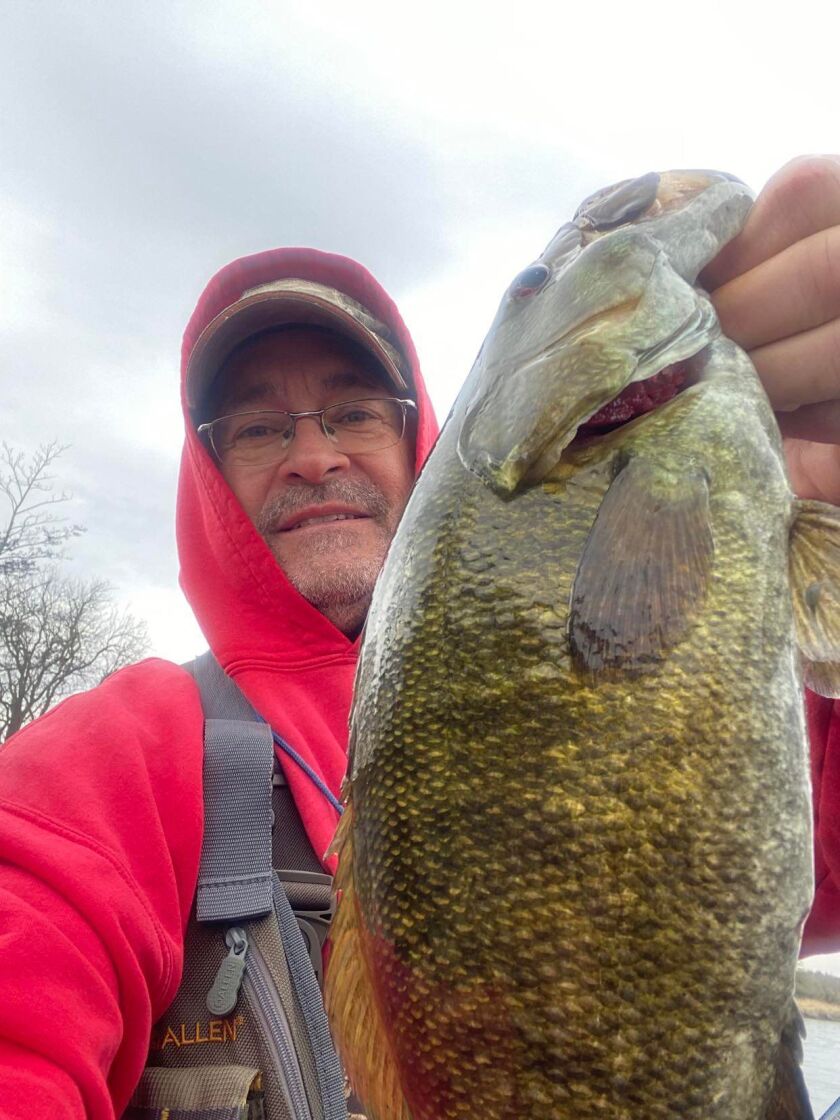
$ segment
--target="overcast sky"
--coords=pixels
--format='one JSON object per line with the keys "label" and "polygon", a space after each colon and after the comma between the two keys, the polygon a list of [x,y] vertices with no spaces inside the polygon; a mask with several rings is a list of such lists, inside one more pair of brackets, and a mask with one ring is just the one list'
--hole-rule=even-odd
{"label": "overcast sky", "polygon": [[148,622],[155,653],[181,661],[202,650],[204,642],[178,590],[172,514],[182,425],[177,391],[180,333],[205,282],[218,267],[237,256],[277,245],[304,244],[349,254],[366,264],[394,296],[413,332],[435,404],[443,416],[454,398],[510,278],[534,257],[588,192],[619,179],[666,167],[713,167],[733,172],[757,188],[792,155],[840,150],[837,50],[840,17],[807,0],[789,6],[783,23],[768,19],[768,4],[729,2],[623,4],[379,2],[236,3],[6,0],[0,6],[0,281],[4,418],[0,436],[26,450],[55,437],[71,445],[57,471],[74,494],[72,516],[89,528],[72,552],[78,570],[111,580],[119,600]]}
{"label": "overcast sky", "polygon": [[79,569],[110,579],[118,597],[148,621],[155,653],[181,660],[201,649],[201,637],[177,589],[172,512],[181,427],[177,396],[178,340],[195,300],[212,271],[237,255],[283,244],[308,244],[353,255],[370,267],[403,308],[440,413],[447,411],[510,278],[538,252],[587,192],[620,178],[673,166],[709,166],[733,171],[756,187],[793,154],[838,148],[835,34],[800,2],[795,27],[767,25],[760,5],[704,3],[677,16],[672,2],[588,9],[552,4],[426,3],[415,8],[391,3],[84,3],[5,2],[0,39],[0,206],[0,290],[3,302],[4,437],[25,448],[56,437],[72,445],[59,469],[75,496],[73,516],[89,528],[72,553]]}

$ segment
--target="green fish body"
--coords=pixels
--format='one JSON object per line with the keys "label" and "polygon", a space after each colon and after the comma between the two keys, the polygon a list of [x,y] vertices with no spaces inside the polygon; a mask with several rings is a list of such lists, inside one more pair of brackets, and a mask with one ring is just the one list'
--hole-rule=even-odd
{"label": "green fish body", "polygon": [[[835,511],[793,499],[775,419],[750,361],[721,331],[696,274],[742,226],[752,200],[743,184],[716,173],[671,173],[633,181],[595,196],[513,283],[407,508],[376,591],[361,656],[352,726],[348,806],[339,834],[341,900],[333,936],[327,1007],[352,1081],[374,1120],[591,1120],[779,1120],[812,1116],[798,1067],[799,1027],[792,992],[800,935],[812,893],[812,836],[800,645],[828,678],[837,655],[831,579],[840,569]],[[790,575],[793,529],[802,572]],[[625,421],[624,400],[648,410]],[[654,406],[658,375],[666,399]]]}

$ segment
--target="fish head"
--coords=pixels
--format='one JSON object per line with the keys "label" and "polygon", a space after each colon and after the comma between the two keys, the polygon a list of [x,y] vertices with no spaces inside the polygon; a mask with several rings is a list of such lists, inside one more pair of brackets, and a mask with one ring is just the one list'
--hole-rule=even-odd
{"label": "fish head", "polygon": [[463,464],[504,497],[546,475],[586,422],[624,422],[658,404],[680,389],[680,374],[652,380],[697,353],[720,331],[712,305],[695,283],[699,271],[740,231],[753,199],[746,185],[719,172],[681,171],[641,176],[590,195],[571,221],[560,228],[539,258],[518,273],[506,292],[453,414],[460,424],[459,453]]}

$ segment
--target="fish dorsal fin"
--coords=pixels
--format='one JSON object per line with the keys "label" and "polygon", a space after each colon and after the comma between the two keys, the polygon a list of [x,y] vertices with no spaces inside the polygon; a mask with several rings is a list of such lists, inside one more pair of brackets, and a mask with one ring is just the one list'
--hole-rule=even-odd
{"label": "fish dorsal fin", "polygon": [[637,674],[654,671],[668,649],[680,639],[705,599],[714,553],[707,480],[699,470],[672,470],[636,456],[619,472],[607,491],[586,542],[572,588],[569,629],[572,657],[580,669],[597,673],[627,672]]}
{"label": "fish dorsal fin", "polygon": [[797,501],[790,539],[790,570],[797,638],[805,663],[805,683],[816,692],[829,697],[840,697],[840,508],[816,501]]}
{"label": "fish dorsal fin", "polygon": [[791,1001],[790,1015],[782,1030],[775,1078],[770,1100],[764,1114],[765,1120],[815,1120],[801,1068],[802,1054],[802,1038],[805,1032],[801,1016],[795,1004]]}
{"label": "fish dorsal fin", "polygon": [[400,1086],[397,1066],[389,1036],[376,1000],[366,962],[363,943],[364,937],[355,886],[353,862],[353,809],[351,791],[346,786],[347,804],[330,851],[339,854],[338,871],[333,885],[340,898],[330,932],[330,954],[326,977],[325,1000],[332,1031],[351,1086],[362,1102],[369,1120],[412,1120]]}

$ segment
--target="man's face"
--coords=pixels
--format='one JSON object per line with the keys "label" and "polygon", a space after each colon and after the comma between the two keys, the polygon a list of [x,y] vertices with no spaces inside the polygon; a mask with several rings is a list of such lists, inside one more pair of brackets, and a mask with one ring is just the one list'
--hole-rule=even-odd
{"label": "man's face", "polygon": [[[317,417],[298,420],[296,434],[282,462],[260,467],[221,462],[223,476],[297,590],[345,633],[355,637],[364,622],[375,581],[413,484],[414,446],[408,429],[400,442],[381,451],[349,455],[340,451],[325,436]],[[390,396],[395,394],[371,373],[368,363],[339,337],[302,327],[264,335],[238,350],[224,371],[216,415],[259,409],[306,411],[366,396]]]}

